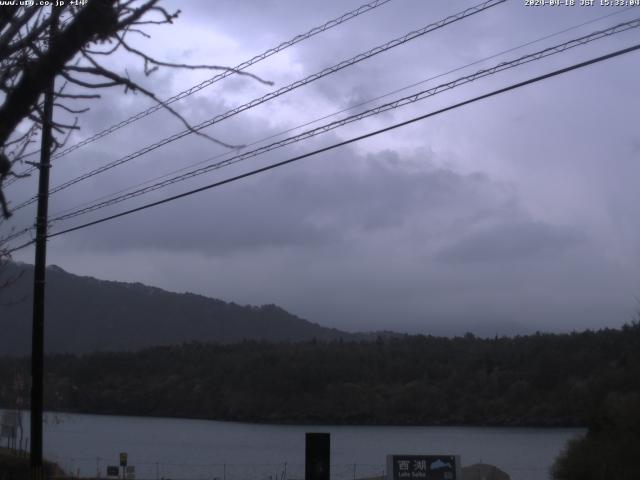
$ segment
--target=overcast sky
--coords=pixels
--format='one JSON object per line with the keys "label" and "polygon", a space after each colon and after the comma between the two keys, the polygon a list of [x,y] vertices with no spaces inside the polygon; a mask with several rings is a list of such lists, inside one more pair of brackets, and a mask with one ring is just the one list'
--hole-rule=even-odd
{"label": "overcast sky", "polygon": [[[632,319],[640,296],[640,188],[640,128],[640,53],[636,52],[464,107],[300,162],[142,212],[50,240],[47,261],[74,273],[121,281],[137,281],[179,292],[189,291],[242,304],[274,303],[310,321],[347,330],[386,329],[425,333],[491,329],[501,332],[618,327]],[[511,0],[315,82],[205,130],[210,135],[230,143],[247,144],[599,17],[609,16],[352,110],[357,111],[640,16],[640,8],[525,6],[524,0]],[[168,1],[166,6],[183,10],[175,25],[150,28],[152,39],[136,41],[140,48],[168,61],[233,66],[361,4],[362,0],[307,1]],[[259,63],[247,70],[275,83],[273,88],[246,77],[232,76],[173,105],[191,122],[198,123],[373,47],[476,4],[469,0],[443,1],[396,0]],[[531,77],[637,43],[639,28],[439,94],[431,98],[118,205],[51,226],[56,231],[199,186],[405,120]],[[50,197],[52,215],[229,151],[209,141],[192,135]],[[50,182],[54,186],[183,129],[179,121],[162,111],[56,161]],[[72,144],[153,104],[144,97],[113,90],[81,117],[82,129]],[[120,55],[113,62],[165,99],[209,77],[212,73],[163,69],[144,79],[139,61]],[[6,188],[14,206],[35,193],[35,177]],[[24,208],[0,227],[2,234],[32,224],[35,208]],[[16,252],[15,259],[33,263],[33,249]]]}

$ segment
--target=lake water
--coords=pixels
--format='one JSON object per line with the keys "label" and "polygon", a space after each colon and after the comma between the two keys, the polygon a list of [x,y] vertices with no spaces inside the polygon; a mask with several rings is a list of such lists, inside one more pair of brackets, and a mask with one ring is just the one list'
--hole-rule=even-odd
{"label": "lake water", "polygon": [[[68,471],[85,475],[106,474],[106,465],[118,465],[118,452],[128,452],[129,464],[135,466],[137,479],[159,479],[279,480],[304,478],[304,432],[331,432],[331,477],[336,480],[349,480],[383,474],[386,454],[459,454],[463,465],[481,462],[497,465],[511,475],[512,480],[538,480],[548,478],[548,469],[568,439],[585,433],[580,429],[486,428],[464,427],[320,426],[280,426],[198,420],[48,413],[46,417],[44,447],[46,457],[57,462]],[[28,436],[28,418],[24,432]]]}

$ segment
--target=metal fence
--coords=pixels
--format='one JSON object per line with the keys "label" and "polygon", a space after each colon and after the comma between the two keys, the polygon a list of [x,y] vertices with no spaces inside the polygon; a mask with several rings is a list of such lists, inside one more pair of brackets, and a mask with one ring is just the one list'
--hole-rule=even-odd
{"label": "metal fence", "polygon": [[[61,480],[69,478],[97,478],[104,479],[129,478],[137,480],[302,480],[305,476],[305,468],[304,463],[291,463],[285,462],[269,463],[174,463],[165,461],[151,462],[137,462],[128,466],[135,468],[128,473],[123,466],[119,468],[119,477],[107,476],[107,466],[119,466],[119,458],[61,458],[53,459],[69,476],[55,478]],[[356,480],[369,479],[384,476],[386,466],[382,464],[331,464],[331,478],[337,480]]]}

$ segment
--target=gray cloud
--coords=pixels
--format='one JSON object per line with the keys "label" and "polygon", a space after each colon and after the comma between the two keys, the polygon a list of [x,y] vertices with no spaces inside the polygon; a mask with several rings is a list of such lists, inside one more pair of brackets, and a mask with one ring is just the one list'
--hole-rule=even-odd
{"label": "gray cloud", "polygon": [[562,253],[567,249],[580,244],[584,237],[573,229],[562,227],[556,227],[545,223],[532,221],[495,225],[486,230],[472,233],[458,242],[443,249],[438,256],[443,261],[456,263],[475,262],[486,262],[490,263],[499,262],[530,261],[542,257],[552,257]]}
{"label": "gray cloud", "polygon": [[229,251],[259,248],[286,248],[297,245],[310,246],[338,244],[355,236],[366,235],[375,236],[379,232],[396,231],[404,235],[437,236],[440,229],[450,230],[460,225],[482,221],[487,216],[516,214],[518,207],[510,189],[478,173],[462,175],[447,169],[435,167],[427,151],[413,158],[400,158],[397,153],[386,151],[377,154],[359,155],[349,148],[307,160],[303,164],[275,171],[262,176],[244,180],[175,204],[156,208],[143,215],[135,215],[121,221],[128,234],[122,237],[120,229],[107,227],[78,233],[77,238],[109,250],[150,247],[175,250],[198,251],[214,255]]}
{"label": "gray cloud", "polygon": [[[120,280],[140,281],[179,291],[189,290],[242,303],[275,303],[322,324],[357,330],[380,328],[416,331],[454,331],[474,325],[520,325],[529,330],[616,326],[630,319],[640,283],[640,221],[634,205],[640,204],[637,120],[640,98],[635,94],[637,56],[628,56],[444,114],[414,125],[271,172],[157,208],[51,240],[49,260],[73,272]],[[382,94],[617,10],[596,8],[525,8],[520,1],[499,6],[206,129],[209,134],[232,143],[249,143]],[[363,2],[276,2],[195,1],[170,4],[185,11],[179,22],[140,44],[166,59],[234,65]],[[263,62],[250,71],[283,85],[471,5],[472,1],[432,2],[405,0],[394,2]],[[638,33],[634,31],[440,95],[394,112],[96,213],[76,220],[86,221],[180,192],[420,114],[523,79],[627,45]],[[53,214],[227,151],[204,139],[190,136],[51,197]],[[182,129],[180,122],[164,111],[61,159],[52,170],[53,186]],[[270,88],[245,78],[225,80],[175,105],[194,124],[266,93]],[[151,104],[139,97],[112,90],[83,117],[81,136],[87,136]],[[635,16],[631,10],[430,82],[430,86]],[[211,73],[164,70],[143,81],[165,98],[206,78]],[[7,189],[14,204],[35,193],[35,177]],[[33,208],[21,210],[3,231],[33,224]],[[32,252],[22,252],[16,258],[31,261]],[[127,65],[135,78],[142,78],[134,65]],[[74,221],[55,226],[53,230],[78,224]]]}

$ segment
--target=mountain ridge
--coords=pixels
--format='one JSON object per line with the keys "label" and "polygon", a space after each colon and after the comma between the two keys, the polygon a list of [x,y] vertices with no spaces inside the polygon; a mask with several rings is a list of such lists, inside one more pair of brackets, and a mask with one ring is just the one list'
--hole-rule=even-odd
{"label": "mountain ridge", "polygon": [[[173,345],[193,341],[220,343],[231,343],[244,340],[291,341],[353,339],[355,334],[331,328],[327,328],[294,315],[274,304],[258,306],[242,305],[189,292],[177,293],[144,284],[104,280],[70,273],[56,265],[47,266],[47,277],[45,346],[49,353],[86,353],[102,350],[135,350],[157,345]],[[0,274],[0,280],[20,275],[11,285],[0,290],[0,320],[4,335],[0,336],[0,354],[19,355],[29,353],[32,310],[31,306],[33,274],[33,266],[28,264],[7,263]]]}

